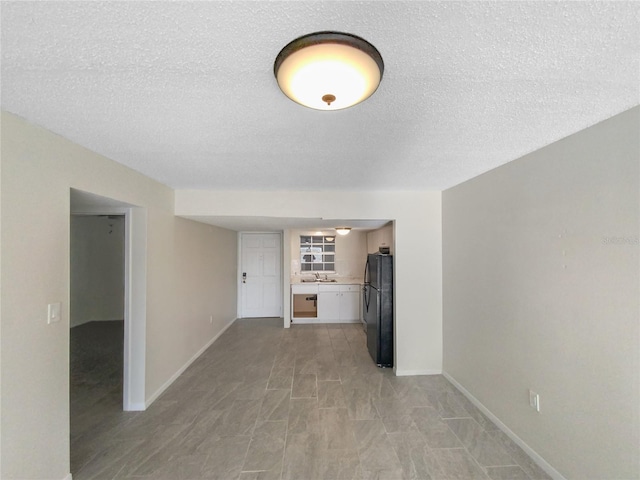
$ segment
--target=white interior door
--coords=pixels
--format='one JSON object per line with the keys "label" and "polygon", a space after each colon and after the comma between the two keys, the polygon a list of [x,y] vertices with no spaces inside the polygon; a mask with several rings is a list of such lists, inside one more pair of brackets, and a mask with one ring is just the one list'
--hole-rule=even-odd
{"label": "white interior door", "polygon": [[282,317],[281,270],[281,235],[277,233],[242,233],[241,238],[241,284],[242,306],[242,317]]}

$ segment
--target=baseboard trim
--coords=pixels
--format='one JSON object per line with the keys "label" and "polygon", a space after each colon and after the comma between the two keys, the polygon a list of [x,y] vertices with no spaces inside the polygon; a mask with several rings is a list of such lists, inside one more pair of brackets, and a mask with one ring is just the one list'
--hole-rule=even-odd
{"label": "baseboard trim", "polygon": [[146,400],[143,410],[147,409],[170,385],[199,357],[234,323],[236,319],[234,319],[223,327],[219,333],[215,336],[197,352],[154,393]]}
{"label": "baseboard trim", "polygon": [[442,370],[410,370],[398,369],[394,366],[394,372],[396,376],[410,376],[433,375],[437,375],[442,374]]}
{"label": "baseboard trim", "polygon": [[443,376],[450,382],[472,403],[509,437],[514,442],[528,454],[533,459],[536,464],[555,480],[567,480],[542,457],[519,437],[511,430],[490,411],[476,398],[449,374],[443,371]]}
{"label": "baseboard trim", "polygon": [[311,324],[354,324],[361,323],[360,320],[322,320],[315,318],[296,318],[290,321],[292,325]]}

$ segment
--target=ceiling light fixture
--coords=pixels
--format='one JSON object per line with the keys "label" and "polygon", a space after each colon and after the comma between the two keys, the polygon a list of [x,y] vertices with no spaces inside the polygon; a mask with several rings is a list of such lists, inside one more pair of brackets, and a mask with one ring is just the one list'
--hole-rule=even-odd
{"label": "ceiling light fixture", "polygon": [[338,227],[335,229],[338,234],[343,236],[348,234],[350,232],[351,228],[347,227]]}
{"label": "ceiling light fixture", "polygon": [[347,108],[361,102],[369,97],[376,91],[383,75],[384,65],[381,55],[375,47],[365,40],[357,36],[340,32],[324,31],[305,35],[294,40],[285,46],[277,56],[274,65],[274,73],[280,88],[291,100],[310,108],[321,110],[337,110]]}

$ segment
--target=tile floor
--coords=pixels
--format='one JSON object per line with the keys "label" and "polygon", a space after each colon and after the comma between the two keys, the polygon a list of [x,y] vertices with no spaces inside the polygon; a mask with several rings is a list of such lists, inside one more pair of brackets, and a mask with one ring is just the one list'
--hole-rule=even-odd
{"label": "tile floor", "polygon": [[[295,326],[285,331],[281,319],[248,319],[236,321],[146,412],[121,412],[121,364],[116,360],[101,361],[98,354],[121,356],[122,326],[95,324],[98,331],[91,333],[91,323],[83,331],[72,328],[72,463],[73,480],[104,479],[205,480],[434,479],[536,480],[549,478],[533,461],[501,432],[442,376],[395,377],[391,370],[377,368],[369,357],[362,328],[356,324]],[[91,341],[110,339],[121,347],[91,347]]]}

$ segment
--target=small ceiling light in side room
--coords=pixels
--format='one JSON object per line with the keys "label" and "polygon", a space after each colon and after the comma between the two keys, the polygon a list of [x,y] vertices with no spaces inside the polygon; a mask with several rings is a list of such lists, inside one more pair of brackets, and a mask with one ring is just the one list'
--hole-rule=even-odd
{"label": "small ceiling light in side room", "polygon": [[337,233],[338,234],[343,236],[348,234],[351,230],[351,228],[347,227],[339,227],[335,229]]}
{"label": "small ceiling light in side room", "polygon": [[381,55],[375,47],[365,40],[355,35],[340,32],[324,31],[305,35],[294,40],[285,46],[277,56],[274,65],[274,73],[280,88],[291,100],[310,108],[321,110],[337,110],[347,108],[361,102],[369,97],[376,91],[383,75],[384,65]]}

